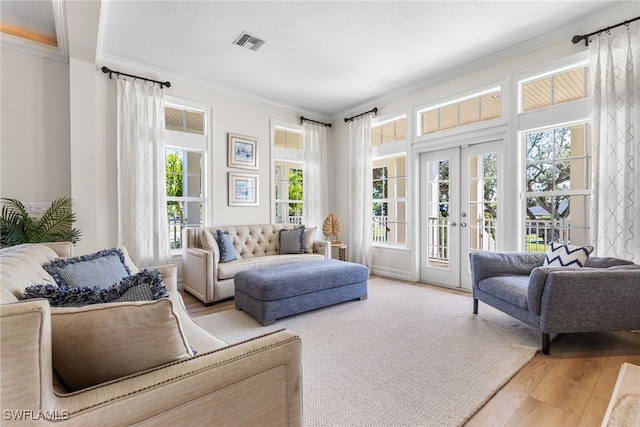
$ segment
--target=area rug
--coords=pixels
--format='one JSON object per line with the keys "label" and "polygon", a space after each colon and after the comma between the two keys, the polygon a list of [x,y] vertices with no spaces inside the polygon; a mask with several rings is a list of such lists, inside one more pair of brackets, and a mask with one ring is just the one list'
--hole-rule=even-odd
{"label": "area rug", "polygon": [[230,343],[236,342],[278,329],[288,328],[302,338],[303,378],[303,418],[305,426],[458,426],[463,424],[535,355],[540,343],[539,333],[526,325],[492,308],[481,303],[478,315],[472,315],[472,299],[468,296],[381,278],[369,280],[368,300],[348,302],[279,320],[273,325],[262,327],[249,315],[236,309],[194,318],[196,322],[209,332]]}

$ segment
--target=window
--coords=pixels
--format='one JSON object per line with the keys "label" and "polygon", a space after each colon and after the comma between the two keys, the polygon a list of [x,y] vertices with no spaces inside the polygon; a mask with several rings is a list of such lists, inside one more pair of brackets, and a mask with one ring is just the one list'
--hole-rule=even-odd
{"label": "window", "polygon": [[[372,204],[373,216],[373,241],[377,244],[407,245],[407,215],[406,184],[407,180],[406,165],[406,136],[407,125],[406,116],[396,118],[378,122],[373,125],[371,143],[374,155],[373,160]],[[385,155],[380,155],[383,150]]]}
{"label": "window", "polygon": [[589,211],[591,164],[591,147],[588,124],[584,123],[568,126],[562,126],[522,133],[525,153],[526,250],[532,252],[544,252],[550,242],[560,242],[578,245],[585,245],[589,243]]}
{"label": "window", "polygon": [[531,80],[522,82],[521,87],[522,99],[521,110],[525,112],[547,107],[588,97],[588,70],[586,66],[563,72],[556,72],[549,76],[535,78]]}
{"label": "window", "polygon": [[182,229],[186,226],[202,226],[204,222],[205,197],[204,178],[206,151],[206,111],[189,109],[168,104],[165,108],[165,125],[167,138],[165,164],[166,173],[168,228],[170,239],[171,249],[178,249],[182,248],[181,235]]}
{"label": "window", "polygon": [[302,224],[303,200],[303,164],[302,160],[303,152],[302,128],[294,125],[289,125],[292,127],[274,126],[274,142],[275,160],[274,164],[275,176],[275,199],[274,203],[275,223],[294,224]]}
{"label": "window", "polygon": [[501,116],[501,92],[500,88],[495,88],[487,91],[441,105],[425,109],[418,112],[418,116],[420,121],[420,134],[423,135],[439,131],[468,125],[498,118]]}
{"label": "window", "polygon": [[378,243],[407,244],[406,199],[406,155],[401,155],[373,161],[373,240]]}

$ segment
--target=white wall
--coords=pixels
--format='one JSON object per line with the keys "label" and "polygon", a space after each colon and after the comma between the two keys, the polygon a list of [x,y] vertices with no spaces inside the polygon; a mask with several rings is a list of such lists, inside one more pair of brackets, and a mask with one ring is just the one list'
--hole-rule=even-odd
{"label": "white wall", "polygon": [[[70,65],[2,49],[2,196],[18,198],[27,201],[49,201],[64,195],[71,195],[76,203],[78,226],[85,234],[75,253],[86,253],[117,244],[116,141],[116,93],[115,80],[111,80],[94,64],[72,59]],[[212,111],[209,183],[212,190],[209,202],[211,224],[225,225],[271,222],[271,194],[270,119],[298,123],[299,113],[221,94],[175,81],[165,94],[209,105]],[[564,41],[487,68],[395,98],[388,97],[375,103],[382,115],[404,113],[411,114],[414,107],[440,101],[490,83],[510,81],[510,77],[583,51],[585,47]],[[227,150],[227,136],[231,132],[259,138],[260,207],[229,207],[227,201]],[[343,222],[342,240],[347,241],[350,226],[348,216],[348,131],[343,119],[348,113],[335,116],[329,135],[329,168],[330,208]],[[417,237],[413,236],[407,248],[386,249],[379,247],[374,250],[374,272],[406,279],[417,279]],[[409,230],[417,231],[416,204],[409,201]],[[409,192],[417,187],[416,169],[410,171]],[[417,157],[416,152],[410,152],[409,165]],[[514,131],[507,143],[515,144]],[[356,114],[368,108],[350,112]]]}
{"label": "white wall", "polygon": [[[348,128],[343,119],[370,109],[374,106],[378,107],[378,115],[397,115],[405,113],[411,118],[415,108],[429,104],[434,105],[457,96],[470,93],[488,85],[504,84],[508,93],[502,93],[507,100],[511,89],[512,76],[555,63],[585,50],[584,45],[574,45],[567,40],[560,42],[445,82],[417,89],[410,93],[398,97],[389,96],[355,111],[346,112],[334,117],[334,142],[331,146],[331,156],[335,168],[330,174],[330,187],[336,189],[330,206],[332,211],[343,220],[343,241],[348,240],[350,225],[348,218],[348,201],[346,189],[348,184]],[[408,244],[406,248],[375,246],[373,252],[373,272],[379,274],[407,280],[419,280],[419,248],[418,205],[417,194],[419,171],[416,166],[420,151],[426,150],[424,143],[420,145],[420,150],[416,149],[420,138],[416,136],[415,125],[408,132],[410,150],[407,154],[408,175]],[[516,149],[515,113],[508,102],[503,121],[508,124],[509,134],[506,143],[507,164],[513,165],[517,164]],[[515,187],[511,185],[505,203],[517,205]],[[509,180],[517,180],[515,167],[508,171]],[[410,118],[409,123],[415,123]]]}
{"label": "white wall", "polygon": [[69,70],[67,64],[4,48],[0,48],[1,60],[1,126],[0,162],[1,176],[0,193],[2,197],[16,198],[24,202],[50,202],[61,197],[71,195],[69,131]]}

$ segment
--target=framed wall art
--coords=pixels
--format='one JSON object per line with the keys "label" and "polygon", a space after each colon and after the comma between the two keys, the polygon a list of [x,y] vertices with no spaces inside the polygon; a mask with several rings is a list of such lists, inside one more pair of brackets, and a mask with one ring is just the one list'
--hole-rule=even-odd
{"label": "framed wall art", "polygon": [[229,206],[259,206],[258,191],[258,175],[254,174],[248,174],[229,172],[228,174],[229,188]]}
{"label": "framed wall art", "polygon": [[251,169],[258,170],[258,139],[251,137],[230,133],[228,135],[228,167],[235,168]]}

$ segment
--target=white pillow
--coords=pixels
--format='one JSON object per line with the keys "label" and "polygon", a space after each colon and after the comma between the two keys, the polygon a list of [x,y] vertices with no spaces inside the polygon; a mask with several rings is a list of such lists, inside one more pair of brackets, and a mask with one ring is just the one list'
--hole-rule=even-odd
{"label": "white pillow", "polygon": [[590,246],[584,247],[564,244],[552,242],[549,249],[546,254],[543,266],[572,267],[584,267],[586,264],[590,255],[594,248]]}

